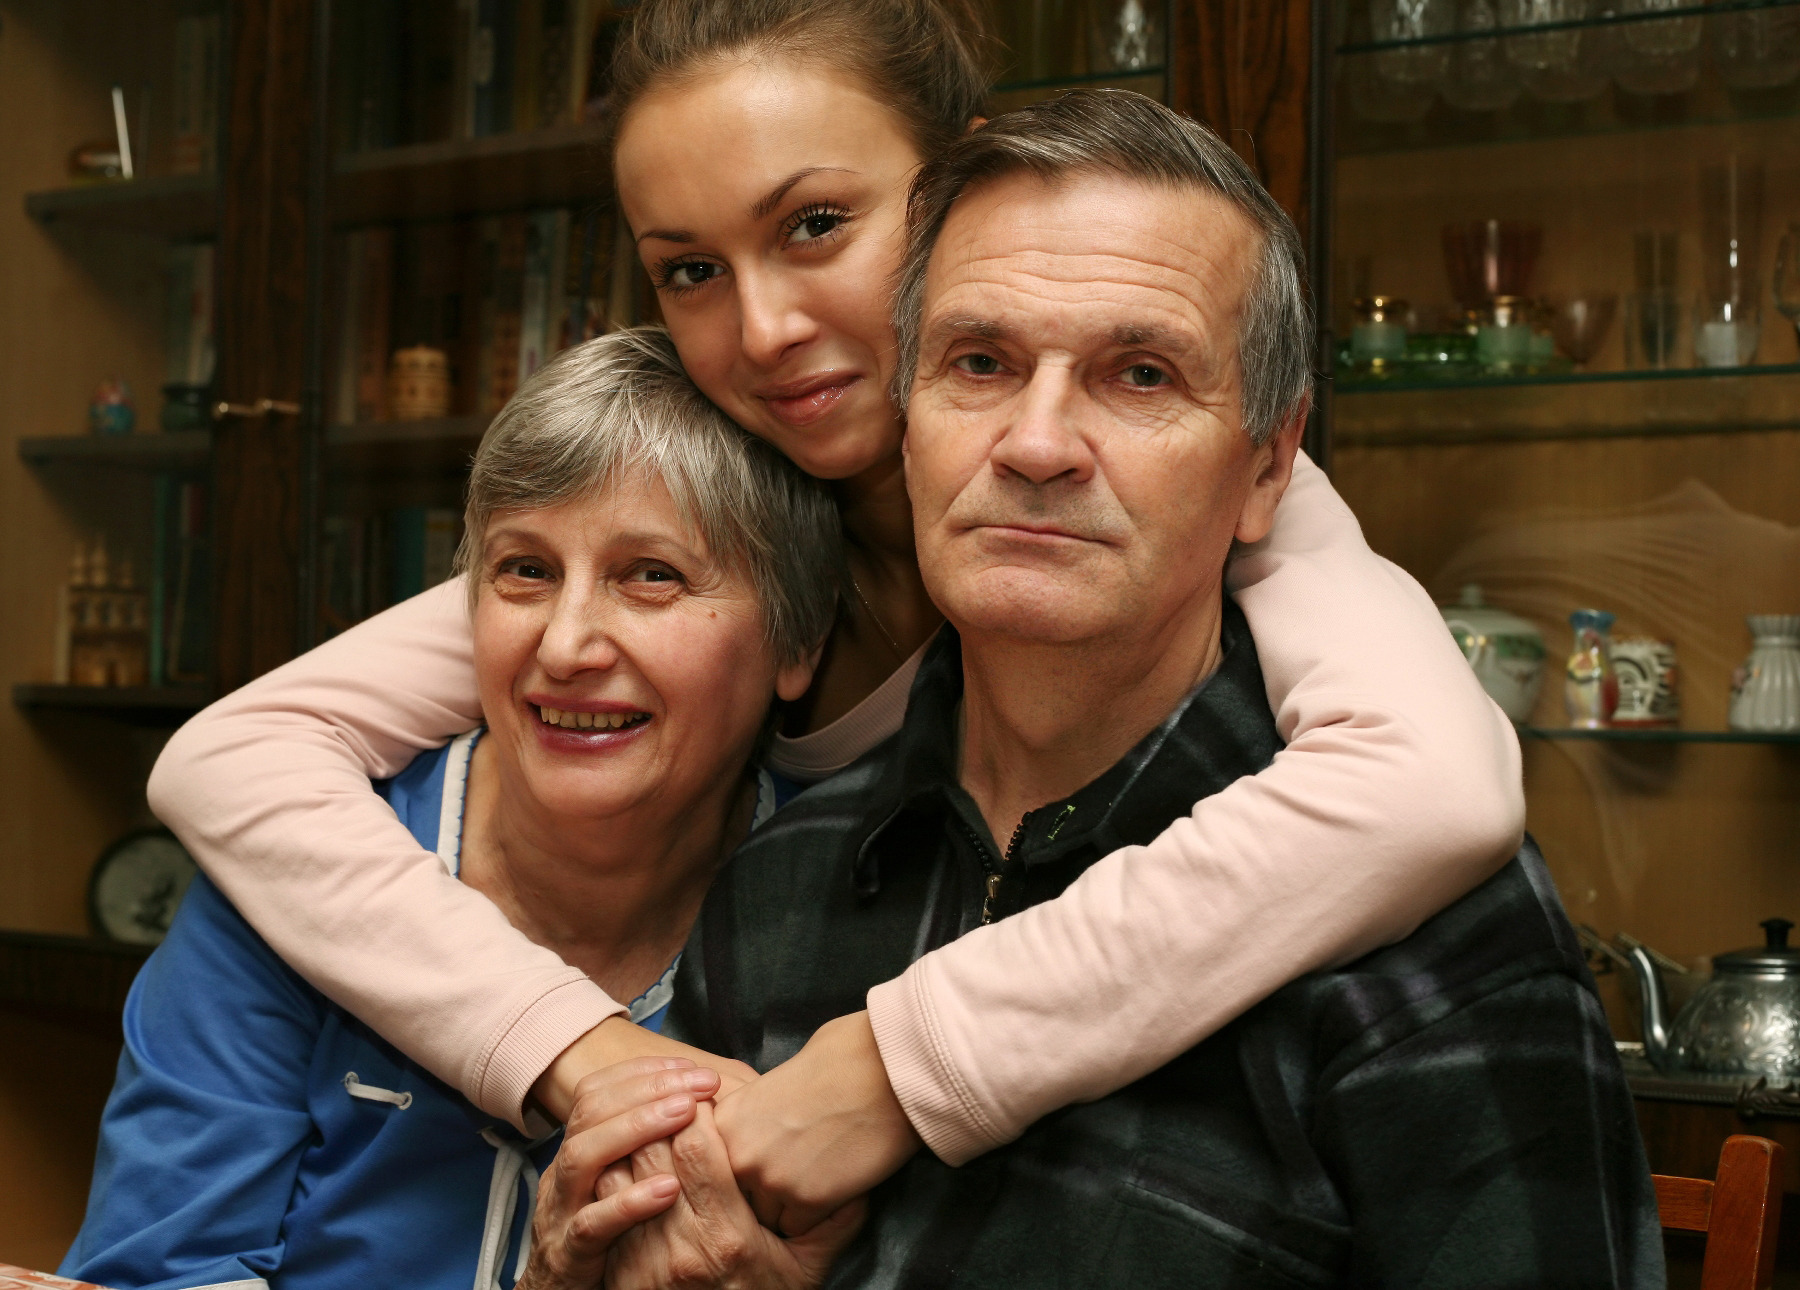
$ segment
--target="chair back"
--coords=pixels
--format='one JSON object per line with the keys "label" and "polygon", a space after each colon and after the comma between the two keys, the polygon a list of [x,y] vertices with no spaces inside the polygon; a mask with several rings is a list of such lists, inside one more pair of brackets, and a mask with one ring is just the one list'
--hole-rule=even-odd
{"label": "chair back", "polygon": [[1724,1142],[1715,1180],[1653,1175],[1661,1224],[1667,1228],[1706,1233],[1706,1240],[1701,1290],[1768,1290],[1772,1282],[1781,1207],[1783,1147],[1776,1142],[1756,1136],[1734,1135]]}

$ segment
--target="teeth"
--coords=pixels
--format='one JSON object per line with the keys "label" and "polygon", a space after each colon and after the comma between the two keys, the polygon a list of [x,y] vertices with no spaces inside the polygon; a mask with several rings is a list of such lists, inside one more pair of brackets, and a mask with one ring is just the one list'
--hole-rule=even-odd
{"label": "teeth", "polygon": [[542,720],[547,724],[567,729],[618,729],[635,724],[641,719],[641,714],[575,712],[542,706],[540,710]]}

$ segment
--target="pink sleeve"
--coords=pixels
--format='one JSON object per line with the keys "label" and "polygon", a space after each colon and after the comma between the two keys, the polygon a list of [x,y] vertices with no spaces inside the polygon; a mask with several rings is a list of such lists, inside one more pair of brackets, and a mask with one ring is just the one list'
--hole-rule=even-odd
{"label": "pink sleeve", "polygon": [[1150,844],[1101,859],[1062,896],[940,948],[867,996],[877,1042],[899,1099],[929,1147],[953,1165],[1002,1144],[1054,1109],[1105,1095],[1165,1064],[1296,976],[1351,959],[1400,937],[1495,872],[1520,843],[1524,817],[1519,748],[1509,722],[1481,690],[1422,587],[1367,548],[1355,519],[1318,468],[1301,456],[1269,539],[1236,558],[1226,579],[1251,625],[1285,747],[1270,767],[1203,801]]}
{"label": "pink sleeve", "polygon": [[433,589],[375,617],[211,705],[177,732],[158,759],[149,784],[150,804],[270,946],[312,984],[491,1114],[519,1123],[530,1086],[564,1048],[608,1016],[624,1011],[584,975],[515,930],[496,906],[449,875],[435,855],[422,849],[368,782],[395,774],[419,752],[473,727],[480,719],[464,590],[459,579]]}

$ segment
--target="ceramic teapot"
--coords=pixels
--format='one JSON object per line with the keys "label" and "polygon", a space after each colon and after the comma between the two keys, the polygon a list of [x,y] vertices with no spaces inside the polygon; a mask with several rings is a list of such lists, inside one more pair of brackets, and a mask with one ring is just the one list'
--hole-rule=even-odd
{"label": "ceramic teapot", "polygon": [[1787,947],[1790,920],[1774,918],[1763,921],[1765,945],[1714,956],[1712,974],[1670,1023],[1662,981],[1653,961],[1641,946],[1628,953],[1640,988],[1645,1055],[1658,1070],[1790,1080],[1800,1077],[1800,950]]}
{"label": "ceramic teapot", "polygon": [[1484,605],[1480,585],[1468,584],[1461,589],[1459,604],[1440,607],[1440,611],[1483,688],[1513,722],[1522,724],[1529,720],[1542,683],[1546,650],[1543,636],[1531,622],[1499,608]]}

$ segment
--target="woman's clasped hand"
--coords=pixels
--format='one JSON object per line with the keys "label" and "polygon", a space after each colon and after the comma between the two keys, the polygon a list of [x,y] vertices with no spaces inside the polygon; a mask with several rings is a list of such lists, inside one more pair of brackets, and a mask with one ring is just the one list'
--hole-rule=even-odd
{"label": "woman's clasped hand", "polygon": [[787,1239],[762,1226],[739,1187],[714,1120],[713,1096],[721,1086],[718,1074],[680,1058],[639,1058],[595,1072],[581,1080],[560,1153],[539,1187],[529,1262],[515,1290],[564,1290],[708,1287],[802,1290],[822,1284],[833,1260],[861,1226],[865,1205],[860,1199],[843,1206],[802,1236]]}

